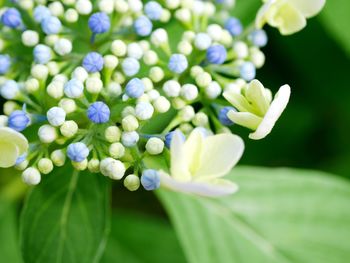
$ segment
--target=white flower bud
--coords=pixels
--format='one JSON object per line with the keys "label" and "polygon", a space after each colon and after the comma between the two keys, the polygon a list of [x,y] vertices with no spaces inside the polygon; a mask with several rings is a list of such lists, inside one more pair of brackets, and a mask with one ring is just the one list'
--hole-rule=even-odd
{"label": "white flower bud", "polygon": [[115,0],[115,10],[120,13],[125,13],[129,10],[129,6],[127,2],[124,0]]}
{"label": "white flower bud", "polygon": [[182,86],[181,92],[181,96],[188,101],[190,101],[196,99],[198,96],[198,90],[196,86],[192,84],[186,84]]}
{"label": "white flower bud", "polygon": [[162,28],[157,28],[151,35],[151,43],[156,46],[160,46],[168,43],[168,35],[166,30]]}
{"label": "white flower bud", "polygon": [[101,0],[100,2],[99,0],[98,6],[100,10],[100,11],[104,12],[108,14],[112,14],[114,10],[114,1],[112,0]]}
{"label": "white flower bud", "polygon": [[[68,5],[66,6],[71,6],[75,4],[76,0],[62,0],[63,4]],[[44,1],[46,2],[46,0],[41,0]]]}
{"label": "white flower bud", "polygon": [[56,150],[51,153],[50,157],[54,165],[60,167],[64,165],[65,164],[66,156],[62,150]]}
{"label": "white flower bud", "polygon": [[196,35],[197,34],[193,31],[188,30],[184,32],[182,38],[182,39],[191,43],[194,41]]}
{"label": "white flower bud", "polygon": [[74,100],[72,99],[65,98],[61,100],[60,100],[58,104],[66,113],[67,114],[74,112],[76,109],[76,104]]}
{"label": "white flower bud", "polygon": [[191,121],[194,117],[195,116],[195,112],[193,107],[189,105],[185,106],[179,113],[179,117],[184,121],[187,122]]}
{"label": "white flower bud", "polygon": [[124,131],[134,131],[138,129],[139,125],[138,120],[132,115],[128,115],[122,119],[122,126]]}
{"label": "white flower bud", "polygon": [[184,100],[178,97],[176,99],[175,97],[172,101],[172,104],[175,109],[179,110],[186,106],[187,104]]}
{"label": "white flower bud", "polygon": [[217,24],[212,24],[207,27],[207,32],[209,36],[210,36],[213,41],[219,42],[221,40],[222,36],[222,34],[223,30],[221,26]]}
{"label": "white flower bud", "polygon": [[60,1],[55,1],[55,2],[50,3],[48,7],[51,12],[52,15],[57,17],[62,16],[64,12],[64,8],[62,4],[62,3],[58,2]]}
{"label": "white flower bud", "polygon": [[49,96],[55,99],[60,99],[64,94],[64,83],[56,80],[57,81],[53,81],[47,86],[47,90],[46,90]]}
{"label": "white flower bud", "polygon": [[237,58],[242,59],[247,58],[249,54],[249,50],[247,45],[246,43],[242,41],[237,41],[239,42],[234,43],[233,48],[234,53],[236,54]]}
{"label": "white flower bud", "polygon": [[35,168],[31,167],[23,171],[22,175],[22,179],[26,184],[31,185],[36,185],[40,183],[41,179],[41,175],[39,171]]}
{"label": "white flower bud", "polygon": [[64,85],[68,80],[67,76],[63,74],[58,74],[54,76],[52,81],[58,81],[63,83]]}
{"label": "white flower bud", "polygon": [[46,36],[45,37],[45,41],[44,39],[45,44],[48,44],[46,45],[53,47],[51,46],[55,46],[53,45],[58,41],[59,37],[58,35],[48,35]]}
{"label": "white flower bud", "polygon": [[99,173],[100,171],[100,161],[97,159],[91,159],[88,163],[88,170],[92,173]]}
{"label": "white flower bud", "polygon": [[35,31],[31,30],[27,30],[23,32],[21,38],[22,39],[22,43],[26,46],[31,47],[36,46],[39,42],[39,34]]}
{"label": "white flower bud", "polygon": [[204,9],[203,11],[204,15],[205,15],[209,17],[213,16],[215,13],[216,9],[213,3],[207,2],[205,2],[204,5]]}
{"label": "white flower bud", "polygon": [[156,111],[160,113],[164,113],[168,111],[169,110],[171,105],[170,104],[169,100],[163,96],[158,97],[153,103],[153,105]]}
{"label": "white flower bud", "polygon": [[18,1],[20,2],[18,3],[21,8],[23,8],[23,9],[28,11],[32,9],[34,4],[33,0],[20,0],[22,1]]}
{"label": "white flower bud", "polygon": [[171,18],[171,12],[168,10],[163,8],[162,13],[160,19],[161,22],[164,23],[168,23]]}
{"label": "white flower bud", "polygon": [[127,51],[127,47],[125,43],[121,40],[114,40],[111,45],[111,52],[116,56],[120,57],[125,56]]}
{"label": "white flower bud", "polygon": [[212,82],[212,78],[210,74],[206,72],[202,72],[204,73],[200,73],[196,76],[195,80],[198,86],[201,87],[206,87]]}
{"label": "white flower bud", "polygon": [[252,47],[251,49],[250,47],[250,57],[252,62],[255,66],[256,68],[260,68],[264,65],[265,61],[265,57],[264,53],[257,48],[256,47]]}
{"label": "white flower bud", "polygon": [[116,82],[113,82],[109,83],[109,84],[107,88],[108,94],[108,95],[112,97],[117,97],[121,95],[122,93],[122,89],[120,84]]}
{"label": "white flower bud", "polygon": [[86,159],[82,160],[84,161],[78,162],[71,161],[73,162],[71,162],[73,167],[77,170],[82,171],[86,169],[88,165],[88,160]]}
{"label": "white flower bud", "polygon": [[190,73],[193,78],[195,78],[200,74],[204,72],[203,68],[199,66],[195,65],[197,66],[193,66],[191,69],[191,73]]}
{"label": "white flower bud", "polygon": [[195,126],[206,127],[208,125],[209,121],[208,117],[205,113],[201,112],[198,112],[195,116],[192,121]]}
{"label": "white flower bud", "polygon": [[31,78],[27,80],[24,85],[25,90],[29,93],[33,93],[39,89],[39,82],[38,80],[34,78]]}
{"label": "white flower bud", "polygon": [[8,124],[8,117],[5,115],[0,115],[0,127],[6,127]]}
{"label": "white flower bud", "polygon": [[153,89],[154,88],[153,83],[149,78],[146,77],[141,79],[145,87],[145,92],[147,92]]}
{"label": "white flower bud", "polygon": [[48,110],[47,115],[48,122],[53,126],[60,126],[65,122],[66,114],[66,113],[62,108],[58,107],[52,107],[52,108]]}
{"label": "white flower bud", "polygon": [[71,8],[67,9],[67,10],[64,15],[65,19],[68,23],[73,23],[77,22],[79,18],[79,14],[78,13],[75,9]]}
{"label": "white flower bud", "polygon": [[206,96],[210,99],[214,99],[218,97],[221,93],[222,90],[220,86],[216,81],[212,81],[205,89]]}
{"label": "white flower bud", "polygon": [[78,13],[83,15],[87,15],[91,13],[93,8],[92,3],[88,0],[77,0],[76,5],[75,3],[75,8],[78,12]]}
{"label": "white flower bud", "polygon": [[65,121],[60,128],[61,133],[64,137],[68,138],[72,138],[78,131],[78,126],[75,121],[69,120],[71,121]]}
{"label": "white flower bud", "polygon": [[153,89],[147,92],[148,99],[148,102],[152,102],[154,101],[160,97],[160,93],[157,91],[159,90]]}
{"label": "white flower bud", "polygon": [[142,8],[143,8],[143,4],[142,1],[138,0],[128,0],[129,10],[135,13],[137,13],[141,12]]}
{"label": "white flower bud", "polygon": [[190,22],[192,17],[191,12],[190,10],[185,8],[183,8],[176,10],[175,15],[175,17],[180,21],[186,23],[186,22]]}
{"label": "white flower bud", "polygon": [[169,9],[176,9],[178,8],[180,4],[180,0],[166,0],[166,2],[165,6]]}
{"label": "white flower bud", "polygon": [[108,142],[112,143],[120,141],[121,136],[121,132],[119,128],[116,126],[109,126],[105,131],[105,138]]}
{"label": "white flower bud", "polygon": [[132,147],[136,145],[139,140],[139,135],[136,131],[132,131],[130,132],[123,132],[121,138],[121,140],[124,146],[127,147]]}
{"label": "white flower bud", "polygon": [[130,57],[134,58],[138,60],[140,60],[142,58],[143,54],[143,50],[141,46],[137,43],[133,42],[133,43],[128,44],[127,49],[127,56]]}
{"label": "white flower bud", "polygon": [[38,165],[38,170],[41,172],[39,173],[45,174],[49,174],[53,169],[53,165],[52,161],[48,158],[43,158],[39,160]]}
{"label": "white flower bud", "polygon": [[221,42],[224,46],[228,47],[232,45],[233,41],[233,39],[231,35],[228,30],[223,30],[221,35],[220,44]]}
{"label": "white flower bud", "polygon": [[119,180],[124,176],[126,169],[124,165],[121,161],[113,159],[114,158],[106,158],[102,160],[100,164],[100,170],[103,175],[106,176],[110,177],[112,179]]}
{"label": "white flower bud", "polygon": [[44,125],[40,127],[38,131],[38,135],[41,142],[46,143],[51,143],[56,140],[57,136],[57,133],[55,128],[49,125]]}
{"label": "white flower bud", "polygon": [[164,77],[164,72],[162,68],[158,67],[152,67],[150,70],[149,75],[152,81],[158,83],[156,82],[160,82]]}
{"label": "white flower bud", "polygon": [[62,56],[66,55],[70,53],[71,53],[73,47],[72,46],[72,42],[69,40],[64,38],[60,38],[54,45],[54,49],[56,53]]}
{"label": "white flower bud", "polygon": [[113,80],[119,84],[123,84],[125,81],[126,80],[124,75],[120,72],[118,71],[116,71],[113,75]]}
{"label": "white flower bud", "polygon": [[155,137],[151,137],[147,142],[145,147],[148,153],[152,155],[157,155],[163,152],[164,146],[164,142],[160,139]]}
{"label": "white flower bud", "polygon": [[103,83],[100,78],[94,77],[88,77],[85,82],[86,88],[89,93],[96,94],[100,93],[103,87]]}
{"label": "white flower bud", "polygon": [[122,111],[122,116],[123,118],[129,115],[134,115],[135,117],[135,109],[131,106],[126,106]]}
{"label": "white flower bud", "polygon": [[117,57],[113,55],[107,55],[105,56],[104,57],[104,67],[108,69],[115,69],[118,65],[119,61]]}
{"label": "white flower bud", "polygon": [[181,86],[179,82],[175,80],[167,80],[163,85],[163,90],[168,97],[178,97],[180,93],[181,89]]}
{"label": "white flower bud", "polygon": [[149,50],[144,53],[143,60],[146,65],[155,65],[158,61],[158,57],[157,53],[152,50]]}
{"label": "white flower bud", "polygon": [[210,47],[212,43],[212,39],[211,38],[208,34],[204,33],[198,33],[195,38],[194,40],[194,44],[197,49],[202,50],[206,50]]}
{"label": "white flower bud", "polygon": [[187,40],[183,40],[181,41],[180,41],[177,47],[179,52],[185,55],[186,55],[186,56],[191,54],[193,50],[193,48],[190,42],[186,41]]}
{"label": "white flower bud", "polygon": [[59,69],[60,70],[57,62],[51,61],[49,62],[48,62],[46,66],[47,66],[49,73],[50,76],[54,76],[59,73]]}
{"label": "white flower bud", "polygon": [[9,115],[14,111],[20,109],[19,105],[18,105],[13,101],[6,101],[3,106],[3,110],[4,114]]}
{"label": "white flower bud", "polygon": [[15,165],[14,168],[17,170],[23,171],[24,170],[28,167],[29,163],[29,161],[27,160],[25,160],[20,163]]}
{"label": "white flower bud", "polygon": [[191,124],[187,123],[183,123],[179,126],[180,132],[181,130],[184,134],[188,134],[192,132],[193,128]]}
{"label": "white flower bud", "polygon": [[75,69],[72,74],[71,77],[77,79],[82,82],[84,82],[88,77],[89,76],[87,72],[83,67],[80,66],[76,68]]}
{"label": "white flower bud", "polygon": [[151,104],[147,102],[139,102],[141,103],[137,103],[135,110],[136,117],[140,120],[147,120],[151,118],[154,112],[154,108],[153,108],[152,104]]}
{"label": "white flower bud", "polygon": [[31,71],[31,75],[39,80],[45,80],[47,77],[49,72],[47,66],[40,64],[36,64],[32,66]]}
{"label": "white flower bud", "polygon": [[111,144],[109,148],[109,152],[110,156],[116,159],[119,159],[123,157],[125,153],[125,148],[121,143],[117,142],[112,144]]}
{"label": "white flower bud", "polygon": [[140,181],[139,177],[134,174],[129,174],[124,180],[124,186],[130,191],[136,191],[140,186]]}

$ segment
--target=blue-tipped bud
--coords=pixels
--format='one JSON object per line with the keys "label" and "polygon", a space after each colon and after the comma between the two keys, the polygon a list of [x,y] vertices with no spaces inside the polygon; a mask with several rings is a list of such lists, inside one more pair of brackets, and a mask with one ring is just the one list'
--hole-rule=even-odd
{"label": "blue-tipped bud", "polygon": [[16,28],[22,25],[22,20],[20,12],[15,8],[9,8],[2,14],[1,19],[1,21],[4,25],[9,27],[12,28]]}
{"label": "blue-tipped bud", "polygon": [[144,11],[147,17],[151,19],[152,20],[159,20],[161,17],[163,10],[162,6],[158,3],[154,1],[149,1],[144,7]]}
{"label": "blue-tipped bud", "polygon": [[227,106],[228,107],[223,107],[220,111],[218,115],[219,120],[222,124],[226,126],[230,126],[234,124],[234,122],[233,122],[228,118],[227,113],[232,110],[234,111],[238,111],[233,107]]}
{"label": "blue-tipped bud", "polygon": [[81,162],[85,160],[88,156],[89,154],[89,150],[87,146],[84,143],[80,142],[76,142],[78,143],[73,143],[68,146],[67,151],[67,155],[69,158],[71,160],[75,162]]}
{"label": "blue-tipped bud", "polygon": [[33,51],[34,59],[36,63],[40,64],[44,64],[48,63],[51,59],[51,50],[48,46],[41,44],[40,44],[36,46],[35,47]]}
{"label": "blue-tipped bud", "polygon": [[239,19],[232,17],[228,19],[225,24],[225,29],[229,31],[229,32],[232,36],[236,36],[240,35],[243,31],[243,27]]}
{"label": "blue-tipped bud", "polygon": [[23,131],[27,127],[30,122],[30,119],[28,115],[25,111],[21,110],[16,110],[9,115],[8,122],[8,126],[13,129],[20,132],[21,131]]}
{"label": "blue-tipped bud", "polygon": [[90,52],[84,57],[82,65],[89,73],[93,73],[101,71],[103,67],[104,63],[103,57],[98,53],[96,52]]}
{"label": "blue-tipped bud", "polygon": [[135,20],[134,25],[134,29],[137,35],[142,36],[147,36],[151,34],[153,26],[151,21],[145,16],[141,16]]}
{"label": "blue-tipped bud", "polygon": [[141,80],[137,78],[132,78],[127,84],[125,89],[126,91],[127,96],[131,98],[138,98],[142,96],[144,92],[145,88],[144,84]]}
{"label": "blue-tipped bud", "polygon": [[240,77],[247,81],[250,81],[254,79],[256,75],[256,69],[253,63],[251,62],[244,62],[240,67]]}
{"label": "blue-tipped bud", "polygon": [[48,16],[43,19],[41,23],[42,31],[43,29],[44,33],[48,35],[60,33],[58,32],[60,31],[62,26],[61,22],[57,17],[53,16]]}
{"label": "blue-tipped bud", "polygon": [[227,56],[227,52],[224,46],[217,44],[218,45],[214,45],[208,48],[206,55],[207,60],[212,64],[223,64],[225,61]]}
{"label": "blue-tipped bud", "polygon": [[261,29],[262,30],[254,30],[253,33],[252,31],[248,37],[252,44],[258,47],[263,47],[267,45],[268,39],[267,35],[265,31]]}
{"label": "blue-tipped bud", "polygon": [[126,76],[133,76],[137,74],[139,72],[140,68],[140,64],[138,60],[134,58],[125,58],[122,64],[122,69]]}
{"label": "blue-tipped bud", "polygon": [[98,34],[104,33],[108,31],[110,28],[110,20],[107,14],[103,12],[97,12],[99,13],[94,13],[94,14],[90,16],[88,23],[90,29],[93,33]]}
{"label": "blue-tipped bud", "polygon": [[151,169],[146,169],[148,170],[144,170],[141,177],[141,183],[145,190],[150,191],[158,189],[160,186],[160,177],[159,173],[155,170]]}
{"label": "blue-tipped bud", "polygon": [[183,140],[184,142],[186,139],[186,138],[184,134],[180,131],[179,130],[175,130],[170,132],[165,135],[165,143],[166,147],[170,149],[172,139],[175,133],[179,134]]}
{"label": "blue-tipped bud", "polygon": [[34,20],[39,23],[41,23],[43,19],[44,19],[51,16],[52,15],[50,10],[45,6],[41,5],[40,5],[36,7],[35,6],[34,13]]}
{"label": "blue-tipped bud", "polygon": [[188,66],[188,62],[186,57],[182,54],[173,54],[170,58],[168,65],[168,67],[171,71],[175,73],[180,74],[186,70]]}
{"label": "blue-tipped bud", "polygon": [[110,118],[110,110],[108,106],[104,103],[99,101],[90,105],[87,111],[87,115],[90,120],[95,123],[99,124],[108,122]]}

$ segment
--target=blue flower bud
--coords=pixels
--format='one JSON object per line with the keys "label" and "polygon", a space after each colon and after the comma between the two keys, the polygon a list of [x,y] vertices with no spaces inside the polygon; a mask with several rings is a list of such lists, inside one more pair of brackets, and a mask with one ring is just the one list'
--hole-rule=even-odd
{"label": "blue flower bud", "polygon": [[95,123],[97,123],[99,124],[108,122],[110,118],[110,110],[108,106],[104,103],[100,101],[99,101],[90,105],[87,111],[87,115],[90,120]]}
{"label": "blue flower bud", "polygon": [[129,132],[123,132],[121,138],[122,144],[126,147],[134,147],[137,143],[139,140],[139,135],[136,131],[133,131]]}
{"label": "blue flower bud", "polygon": [[30,119],[28,115],[25,111],[21,110],[16,110],[9,115],[8,122],[8,127],[20,132],[24,130],[28,125],[30,123]]}
{"label": "blue flower bud", "polygon": [[227,52],[224,46],[217,44],[218,45],[214,45],[208,48],[206,55],[207,61],[213,64],[223,64],[225,61],[227,56]]}
{"label": "blue flower bud", "polygon": [[84,57],[82,65],[89,73],[93,73],[101,71],[103,67],[104,63],[103,57],[98,53],[96,52],[90,52]]}
{"label": "blue flower bud", "polygon": [[170,148],[172,139],[175,133],[178,133],[185,142],[186,138],[184,134],[180,131],[179,130],[175,130],[170,132],[165,135],[165,144],[167,148]]}
{"label": "blue flower bud", "polygon": [[11,65],[11,60],[9,55],[4,55],[0,54],[0,74],[6,74],[8,71]]}
{"label": "blue flower bud", "polygon": [[132,78],[127,84],[125,89],[128,96],[132,98],[138,98],[143,95],[145,88],[144,84],[141,80],[137,78]]}
{"label": "blue flower bud", "polygon": [[4,25],[9,27],[12,28],[16,28],[22,25],[22,20],[20,12],[15,8],[9,8],[2,14],[1,19],[1,21]]}
{"label": "blue flower bud", "polygon": [[161,17],[163,9],[161,5],[158,3],[154,1],[149,1],[144,7],[144,11],[147,17],[151,19],[152,20],[159,20]]}
{"label": "blue flower bud", "polygon": [[40,5],[36,7],[35,6],[33,17],[34,15],[34,20],[39,23],[41,23],[43,19],[44,19],[51,16],[51,12],[46,6]]}
{"label": "blue flower bud", "polygon": [[229,33],[233,36],[237,36],[241,34],[243,30],[243,27],[241,23],[237,18],[232,17],[228,19],[225,24],[225,29],[229,31]]}
{"label": "blue flower bud", "polygon": [[222,124],[226,126],[230,126],[234,124],[228,117],[227,114],[230,110],[237,111],[234,107],[226,106],[228,107],[223,107],[220,111],[218,116],[219,120]]}
{"label": "blue flower bud", "polygon": [[104,33],[108,31],[110,28],[110,20],[107,14],[103,12],[97,12],[99,13],[94,13],[94,14],[90,16],[88,23],[90,29],[93,33],[98,34]]}
{"label": "blue flower bud", "polygon": [[141,16],[135,20],[134,25],[134,29],[137,35],[142,36],[147,36],[151,34],[153,26],[151,21],[145,16]]}
{"label": "blue flower bud", "polygon": [[123,72],[124,72],[126,76],[131,76],[135,75],[139,72],[140,68],[140,64],[138,60],[134,58],[125,58],[122,64]]}
{"label": "blue flower bud", "polygon": [[2,97],[8,100],[14,99],[17,95],[19,92],[19,86],[17,82],[13,80],[7,80],[2,86],[0,90],[0,92]]}
{"label": "blue flower bud", "polygon": [[248,37],[248,38],[251,42],[254,45],[258,47],[263,47],[267,45],[268,39],[266,32],[263,30],[254,30],[253,33],[252,31]]}
{"label": "blue flower bud", "polygon": [[62,26],[61,22],[57,17],[53,16],[48,16],[43,19],[41,23],[42,31],[43,29],[44,33],[48,35],[60,33],[58,32],[60,31]]}
{"label": "blue flower bud", "polygon": [[48,63],[51,59],[51,50],[48,46],[41,44],[40,44],[36,46],[35,47],[33,51],[34,59],[36,63],[40,64],[44,64]]}
{"label": "blue flower bud", "polygon": [[170,58],[168,65],[168,67],[171,71],[175,73],[180,74],[186,70],[188,66],[188,62],[186,57],[182,54],[173,54]]}
{"label": "blue flower bud", "polygon": [[256,69],[253,63],[251,62],[244,62],[240,67],[240,77],[247,81],[250,81],[254,79],[256,75]]}
{"label": "blue flower bud", "polygon": [[75,162],[81,162],[85,160],[88,156],[89,154],[89,150],[87,146],[84,143],[80,142],[76,142],[78,143],[73,143],[68,146],[67,149],[67,155],[70,159],[71,160]]}
{"label": "blue flower bud", "polygon": [[160,177],[159,173],[155,170],[151,169],[146,169],[148,170],[144,170],[141,177],[141,183],[145,190],[150,191],[158,189],[160,186]]}
{"label": "blue flower bud", "polygon": [[84,87],[83,83],[80,80],[76,79],[70,79],[64,86],[64,92],[67,97],[72,98],[77,98],[81,97],[83,93]]}

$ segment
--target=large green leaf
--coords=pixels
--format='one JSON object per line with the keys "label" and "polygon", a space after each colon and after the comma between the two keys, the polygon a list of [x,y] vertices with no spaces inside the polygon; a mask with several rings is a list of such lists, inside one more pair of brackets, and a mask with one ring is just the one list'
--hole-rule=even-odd
{"label": "large green leaf", "polygon": [[328,31],[343,47],[345,51],[346,51],[350,57],[350,32],[348,29],[350,22],[349,14],[350,12],[350,1],[346,0],[338,0],[336,1],[328,1],[321,15],[321,19],[323,22],[324,26]]}
{"label": "large green leaf", "polygon": [[343,263],[348,262],[350,255],[349,239],[350,235],[350,183],[345,180],[319,172],[310,172],[291,169],[280,169],[250,168],[234,168],[229,177],[239,183],[240,189],[238,193],[224,198],[214,199],[195,197],[163,190],[157,193],[169,214],[178,234],[188,260],[194,263],[230,262],[249,263],[253,262],[284,263],[288,262],[329,263]]}
{"label": "large green leaf", "polygon": [[186,261],[173,229],[165,221],[156,218],[134,213],[122,213],[121,211],[117,211],[114,215],[112,221],[112,228],[110,237],[107,245],[106,252],[101,262],[102,263],[120,262],[133,263],[161,263],[165,262],[170,263],[181,263]]}
{"label": "large green leaf", "polygon": [[93,262],[98,262],[103,252],[109,230],[110,211],[109,180],[100,175],[96,174],[71,172],[72,168],[68,167],[65,169],[58,169],[53,173],[44,177],[44,180],[32,190],[27,199],[21,217],[21,247],[24,260],[28,263],[37,262],[49,263],[74,262],[82,263]]}

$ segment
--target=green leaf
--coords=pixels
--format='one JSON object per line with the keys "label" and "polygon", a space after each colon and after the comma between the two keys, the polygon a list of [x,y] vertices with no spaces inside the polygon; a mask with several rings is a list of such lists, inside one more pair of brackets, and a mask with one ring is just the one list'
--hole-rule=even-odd
{"label": "green leaf", "polygon": [[166,261],[168,263],[177,263],[186,262],[185,258],[177,239],[174,231],[168,223],[160,219],[134,213],[123,213],[119,211],[114,214],[112,221],[112,231],[107,245],[106,252],[101,262],[102,263],[116,262],[139,263],[162,263]]}
{"label": "green leaf", "polygon": [[21,227],[20,231],[21,237],[21,245],[23,257],[26,263],[36,262],[37,263],[44,262],[64,263],[77,262],[81,263],[94,262],[98,262],[104,250],[109,229],[110,211],[110,191],[109,180],[98,174],[72,172],[71,166],[64,169],[58,169],[53,173],[44,177],[43,181],[31,191],[27,199],[21,217]]}
{"label": "green leaf", "polygon": [[324,26],[333,37],[342,45],[344,49],[350,57],[350,32],[348,29],[349,25],[350,1],[346,0],[338,0],[336,1],[327,1],[326,5],[321,15],[321,20]]}
{"label": "green leaf", "polygon": [[284,263],[290,262],[327,263],[346,263],[350,257],[349,239],[350,235],[350,183],[337,177],[319,172],[304,171],[291,169],[235,168],[228,177],[239,183],[240,189],[238,193],[230,196],[218,199],[201,198],[162,190],[157,193],[170,216],[189,261],[194,263],[231,262],[249,263],[253,262]]}

